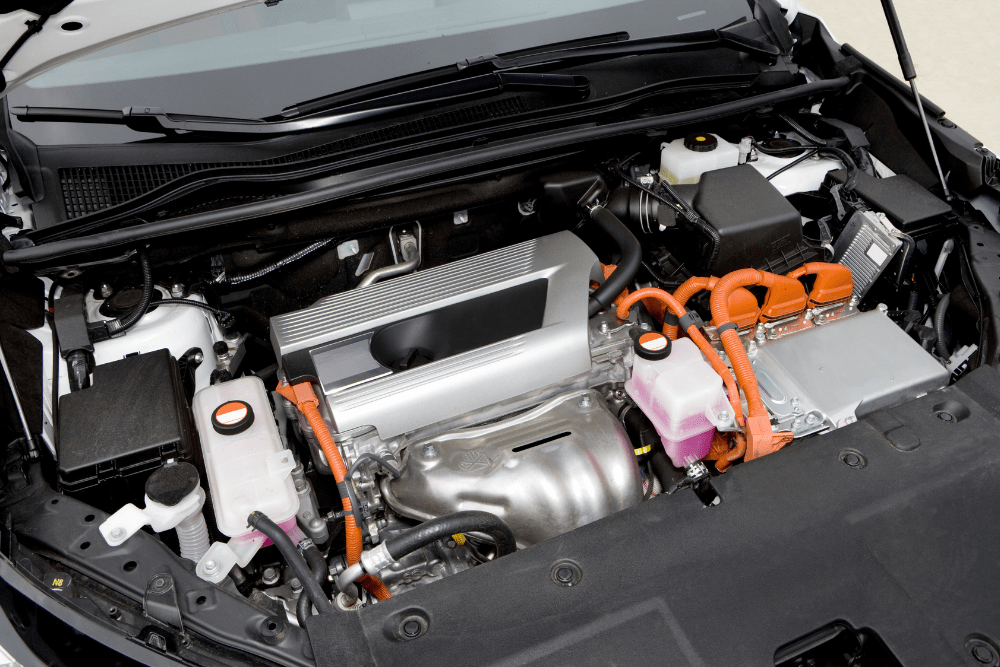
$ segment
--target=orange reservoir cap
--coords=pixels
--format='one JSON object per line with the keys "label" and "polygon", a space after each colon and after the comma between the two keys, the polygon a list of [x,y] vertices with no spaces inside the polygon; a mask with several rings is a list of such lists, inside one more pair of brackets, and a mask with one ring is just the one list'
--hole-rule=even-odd
{"label": "orange reservoir cap", "polygon": [[217,407],[212,413],[211,422],[215,431],[222,435],[234,435],[244,432],[254,423],[254,413],[250,405],[243,401],[236,400],[227,402]]}

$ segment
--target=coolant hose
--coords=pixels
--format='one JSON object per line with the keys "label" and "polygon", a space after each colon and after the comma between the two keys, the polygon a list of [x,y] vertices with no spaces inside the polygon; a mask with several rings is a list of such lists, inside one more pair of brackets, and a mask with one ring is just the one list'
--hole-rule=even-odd
{"label": "coolant hose", "polygon": [[[319,402],[309,382],[303,382],[292,385],[282,382],[277,388],[278,393],[293,403],[305,416],[317,439],[329,464],[340,492],[344,513],[344,523],[346,542],[346,559],[349,566],[359,562],[363,549],[363,541],[361,532],[355,521],[352,504],[346,486],[350,481],[346,479],[347,469],[335,442],[318,408]],[[382,582],[374,577],[365,576],[358,581],[364,588],[381,600],[390,598],[391,594]]]}
{"label": "coolant hose", "polygon": [[109,334],[114,335],[130,328],[135,325],[148,310],[153,296],[153,277],[150,262],[144,250],[138,251],[138,257],[143,276],[143,291],[139,302],[130,312],[120,318],[106,322],[105,326]]}
{"label": "coolant hose", "polygon": [[[743,422],[743,410],[738,386],[725,363],[721,360],[717,352],[708,342],[698,328],[697,324],[691,323],[686,330],[689,337],[696,345],[716,372],[722,379],[726,388],[729,400],[734,412],[736,424],[742,426]],[[619,303],[617,314],[618,319],[624,320],[628,317],[629,309],[638,301],[644,298],[655,298],[661,300],[679,319],[688,313],[674,296],[663,290],[656,288],[642,288],[630,294]]]}
{"label": "coolant hose", "polygon": [[261,512],[255,511],[248,516],[248,524],[253,528],[263,534],[274,543],[303,586],[303,595],[307,595],[311,602],[320,613],[333,613],[333,607],[303,556],[285,532],[265,515]]}
{"label": "coolant hose", "polygon": [[[309,540],[302,548],[302,554],[312,572],[314,580],[322,587],[328,576],[327,563],[313,541]],[[304,593],[300,594],[296,607],[296,618],[300,627],[305,627],[305,622],[311,615],[312,599]]]}
{"label": "coolant hose", "polygon": [[438,540],[462,533],[483,533],[492,538],[497,548],[497,558],[513,553],[516,549],[515,537],[508,525],[496,515],[482,511],[463,511],[432,519],[385,541],[384,547],[393,560],[398,560],[409,554]]}
{"label": "coolant hose", "polygon": [[617,296],[626,290],[641,266],[642,252],[640,243],[622,222],[608,209],[602,206],[595,206],[590,210],[591,218],[618,245],[622,256],[615,269],[591,296],[588,308],[589,317],[592,317],[612,303]]}
{"label": "coolant hose", "polygon": [[934,312],[933,323],[933,328],[936,335],[935,349],[939,357],[946,361],[950,359],[950,353],[947,345],[945,341],[945,324],[947,313],[951,298],[951,293],[946,293],[939,301]]}

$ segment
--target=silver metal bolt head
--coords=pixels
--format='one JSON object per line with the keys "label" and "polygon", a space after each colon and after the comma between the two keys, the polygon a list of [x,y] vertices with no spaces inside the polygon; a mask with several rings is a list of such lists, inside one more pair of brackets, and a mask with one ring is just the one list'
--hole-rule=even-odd
{"label": "silver metal bolt head", "polygon": [[170,288],[170,294],[172,298],[181,298],[184,296],[186,289],[184,285],[180,283],[174,283]]}
{"label": "silver metal bolt head", "polygon": [[201,364],[204,360],[204,355],[203,353],[199,351],[193,355],[192,360],[197,364]]}
{"label": "silver metal bolt head", "polygon": [[206,574],[212,574],[216,573],[219,569],[219,565],[215,560],[210,560],[205,563],[204,567]]}
{"label": "silver metal bolt head", "polygon": [[803,422],[802,418],[800,417],[796,417],[793,421],[793,428],[797,429],[801,427]]}
{"label": "silver metal bolt head", "polygon": [[822,325],[826,323],[826,316],[823,314],[821,314],[815,317],[815,324],[818,325]]}
{"label": "silver metal bolt head", "polygon": [[608,321],[602,321],[599,327],[600,333],[604,334],[608,333],[610,328],[607,322]]}
{"label": "silver metal bolt head", "polygon": [[280,574],[277,568],[271,567],[266,567],[262,573],[262,582],[266,585],[272,585],[278,582]]}
{"label": "silver metal bolt head", "polygon": [[581,408],[587,408],[591,407],[592,403],[592,397],[588,394],[584,394],[586,395],[581,396],[578,403]]}
{"label": "silver metal bolt head", "polygon": [[731,417],[730,418],[730,414],[726,411],[723,411],[718,414],[719,421],[724,423],[729,421]]}
{"label": "silver metal bolt head", "polygon": [[421,455],[425,458],[434,458],[438,455],[438,451],[435,445],[431,444],[427,444],[422,447],[421,451]]}
{"label": "silver metal bolt head", "polygon": [[653,327],[649,324],[645,322],[644,322],[640,324],[639,328],[644,331],[651,331]]}
{"label": "silver metal bolt head", "polygon": [[877,308],[881,313],[886,314],[888,311],[888,306],[885,304],[879,303],[881,304],[878,304]]}
{"label": "silver metal bolt head", "polygon": [[852,308],[856,307],[859,303],[859,298],[856,296],[852,296],[849,301],[848,305]]}
{"label": "silver metal bolt head", "polygon": [[101,298],[107,298],[111,296],[113,292],[113,289],[111,285],[107,283],[102,283],[99,288],[98,293]]}
{"label": "silver metal bolt head", "polygon": [[817,418],[814,414],[810,414],[806,416],[806,423],[809,425],[813,425],[817,422]]}

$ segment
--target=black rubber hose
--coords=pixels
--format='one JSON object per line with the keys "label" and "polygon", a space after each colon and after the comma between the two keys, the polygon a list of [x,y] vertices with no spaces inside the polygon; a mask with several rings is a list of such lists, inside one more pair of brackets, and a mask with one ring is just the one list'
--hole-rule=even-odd
{"label": "black rubber hose", "polygon": [[949,293],[942,296],[934,312],[933,323],[934,331],[937,337],[935,345],[937,354],[944,360],[949,360],[950,354],[945,339],[945,322],[951,298],[951,294]]}
{"label": "black rubber hose", "polygon": [[592,317],[605,308],[623,291],[628,288],[642,264],[642,252],[640,242],[611,211],[602,206],[596,206],[591,211],[591,217],[597,224],[619,247],[622,256],[616,268],[604,282],[591,296],[589,304],[589,316]]}
{"label": "black rubber hose", "polygon": [[303,595],[307,595],[319,613],[333,613],[333,607],[303,556],[285,532],[261,512],[255,511],[248,516],[248,525],[260,532],[273,542],[299,580],[303,587]]}
{"label": "black rubber hose", "polygon": [[[314,580],[322,587],[327,580],[328,576],[327,564],[321,553],[314,543],[310,541],[302,550],[302,554],[307,563],[312,571]],[[305,627],[305,622],[312,614],[311,609],[312,605],[312,601],[309,596],[305,594],[305,589],[303,589],[303,593],[299,596],[296,607],[296,618],[300,627]]]}
{"label": "black rubber hose", "polygon": [[144,250],[138,251],[138,257],[143,277],[143,292],[139,302],[131,311],[124,316],[106,323],[106,328],[110,334],[116,334],[132,327],[145,315],[151,303],[153,292],[153,279],[151,266],[148,258]]}
{"label": "black rubber hose", "polygon": [[394,560],[398,560],[409,554],[438,540],[454,535],[468,532],[483,533],[492,538],[496,546],[498,558],[513,553],[516,549],[516,543],[512,532],[506,523],[495,515],[481,511],[463,511],[433,519],[385,541],[384,545],[389,554]]}

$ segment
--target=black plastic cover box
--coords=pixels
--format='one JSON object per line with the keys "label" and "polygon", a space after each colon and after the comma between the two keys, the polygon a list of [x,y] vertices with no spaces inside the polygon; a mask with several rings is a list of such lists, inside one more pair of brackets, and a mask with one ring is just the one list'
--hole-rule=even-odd
{"label": "black plastic cover box", "polygon": [[191,421],[181,382],[177,363],[166,349],[127,357],[122,360],[95,366],[92,386],[61,397],[59,407],[59,478],[63,492],[72,493],[92,489],[104,496],[117,495],[115,487],[128,479],[128,486],[141,489],[149,473],[170,458],[190,459],[192,451]]}
{"label": "black plastic cover box", "polygon": [[768,180],[749,164],[706,172],[702,174],[694,200],[694,208],[720,234],[721,242],[718,258],[702,267],[707,274],[721,276],[736,269],[753,268],[782,272],[795,267],[810,257],[809,248],[803,245],[802,223],[800,214]]}
{"label": "black plastic cover box", "polygon": [[[874,211],[884,212],[892,224],[905,233],[912,234],[937,226],[941,221],[941,216],[951,213],[952,209],[948,203],[940,199],[906,175],[896,175],[884,178],[876,178],[864,172],[859,172],[857,185],[854,190]],[[843,184],[846,179],[846,170],[839,170],[829,173],[827,179],[828,185],[835,183]]]}

